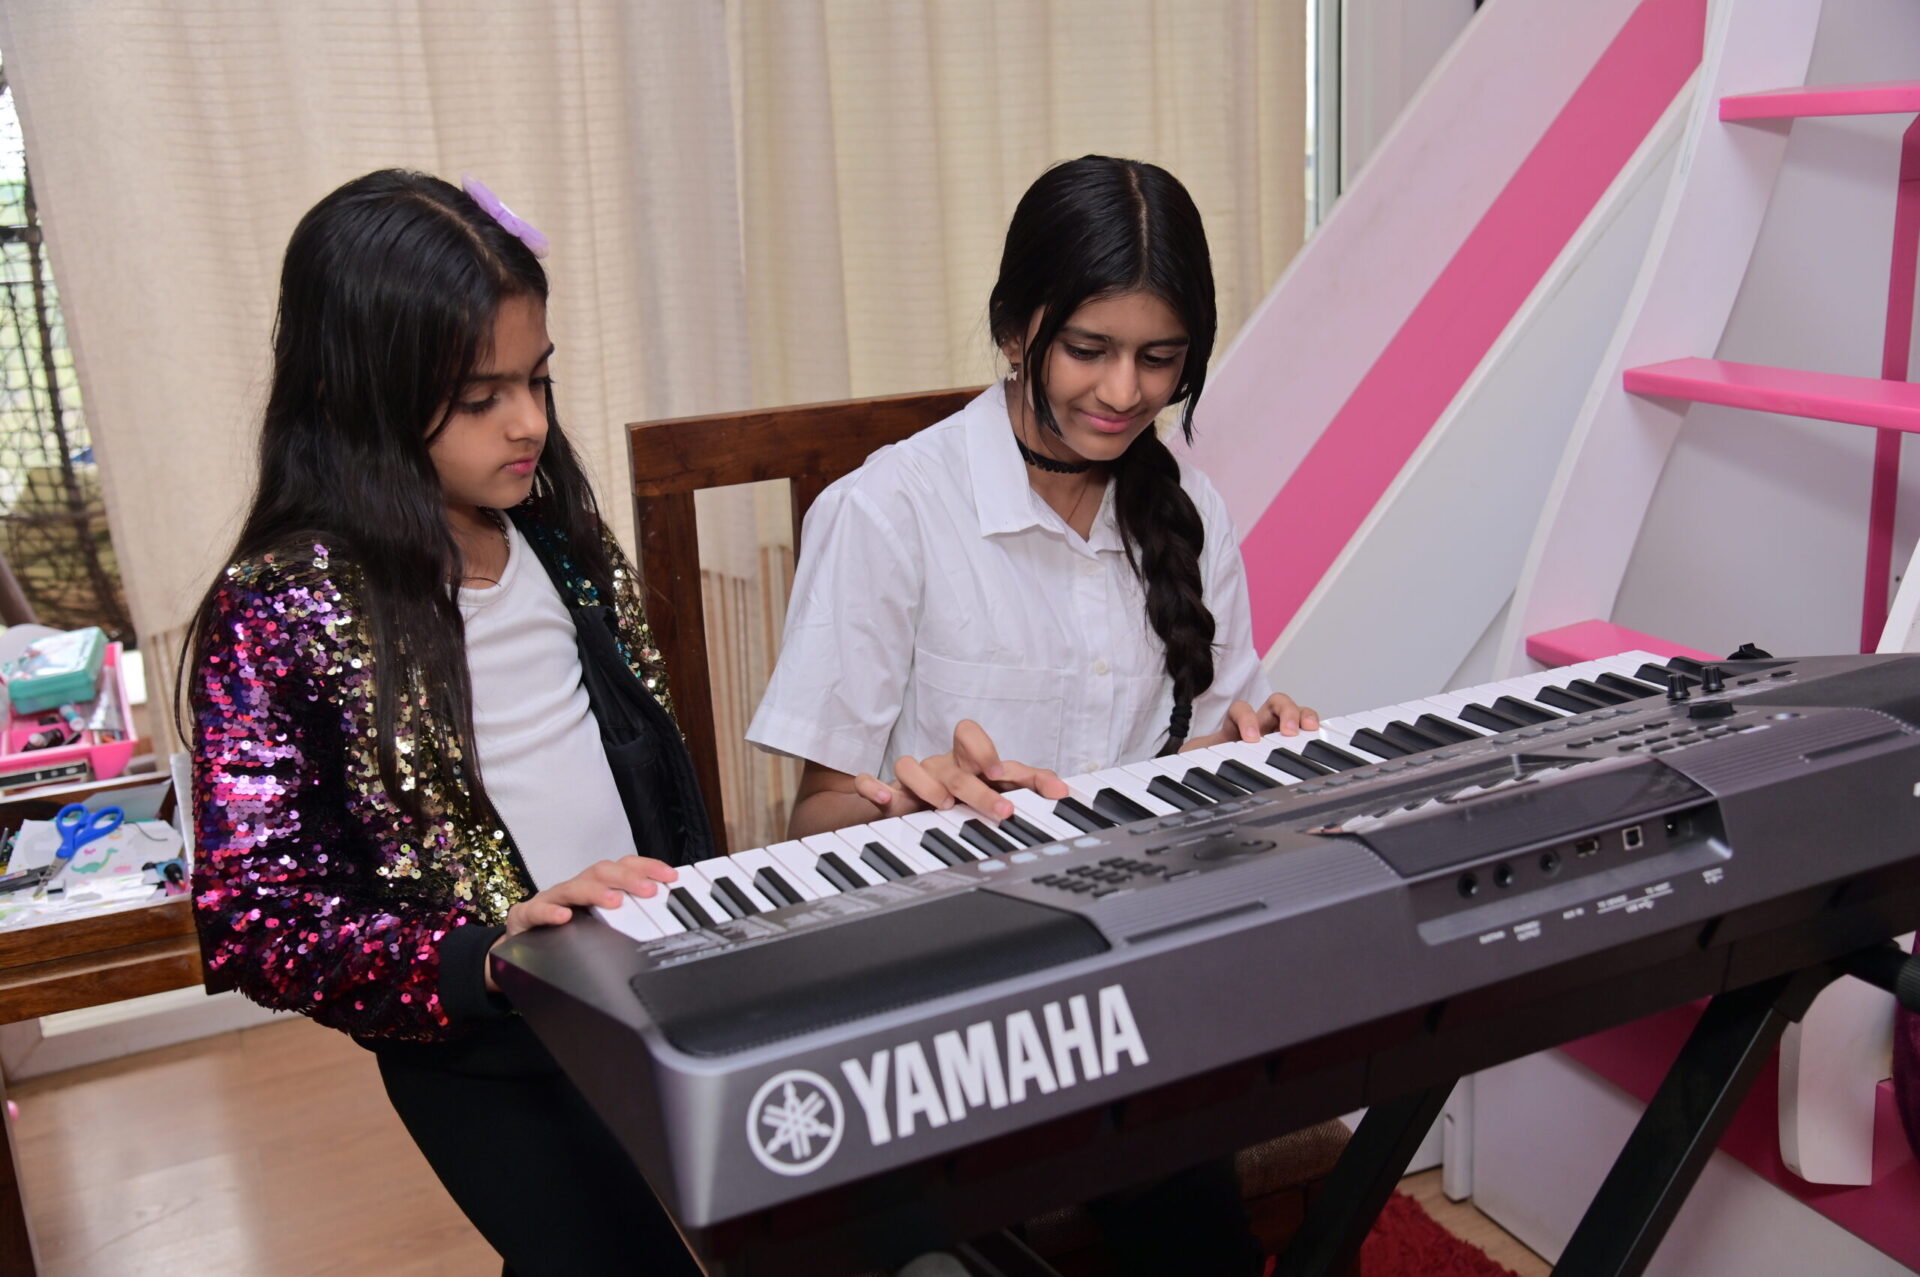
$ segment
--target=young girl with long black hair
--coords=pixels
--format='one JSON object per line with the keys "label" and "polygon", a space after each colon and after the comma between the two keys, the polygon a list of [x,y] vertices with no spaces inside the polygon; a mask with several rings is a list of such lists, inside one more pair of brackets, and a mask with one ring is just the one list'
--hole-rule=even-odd
{"label": "young girl with long black hair", "polygon": [[194,722],[196,851],[193,895],[210,991],[230,989],[345,1031],[374,1051],[390,1101],[450,1193],[515,1274],[698,1273],[670,1221],[620,1148],[494,986],[486,957],[503,936],[568,921],[573,909],[651,894],[711,844],[630,568],[609,533],[554,410],[541,236],[476,182],[462,190],[423,174],[386,170],[352,181],[321,200],[297,226],[285,255],[257,483],[231,562],[196,611],[184,681]]}
{"label": "young girl with long black hair", "polygon": [[1213,277],[1201,216],[1183,186],[1162,167],[1090,155],[1049,169],[1025,193],[1013,214],[988,312],[990,331],[1012,372],[955,415],[870,458],[862,468],[827,489],[808,513],[780,659],[748,739],[806,762],[792,824],[798,835],[960,801],[1000,817],[1010,810],[994,789],[1022,785],[1063,797],[1058,774],[1079,774],[1225,740],[1317,728],[1317,715],[1270,689],[1253,648],[1244,569],[1224,502],[1202,473],[1174,457],[1154,425],[1165,408],[1181,403],[1180,430],[1189,440],[1216,329]]}
{"label": "young girl with long black hair", "polygon": [[[1016,206],[988,309],[990,332],[1012,371],[957,414],[874,456],[823,493],[807,515],[780,660],[748,735],[757,745],[806,760],[790,831],[793,837],[962,801],[995,818],[1012,814],[1003,790],[1021,785],[1058,799],[1068,792],[1060,779],[1194,747],[1319,727],[1316,713],[1269,689],[1253,647],[1244,569],[1223,500],[1199,471],[1175,458],[1155,428],[1163,409],[1182,402],[1180,429],[1188,438],[1217,328],[1210,257],[1199,212],[1180,183],[1157,165],[1090,155],[1049,169]],[[1121,1272],[1258,1273],[1262,1257],[1249,1232],[1230,1164],[1222,1160],[1137,1191],[1089,1203]]]}

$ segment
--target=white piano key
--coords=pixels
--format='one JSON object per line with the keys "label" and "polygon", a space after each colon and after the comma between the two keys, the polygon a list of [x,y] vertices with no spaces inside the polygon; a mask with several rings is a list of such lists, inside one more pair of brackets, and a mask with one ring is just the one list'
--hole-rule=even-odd
{"label": "white piano key", "polygon": [[680,879],[670,886],[684,889],[716,923],[727,921],[734,916],[714,897],[711,878],[706,867],[714,862],[709,861],[679,866]]}
{"label": "white piano key", "polygon": [[800,842],[817,856],[834,852],[854,875],[863,879],[868,886],[885,881],[884,877],[869,867],[860,856],[860,848],[847,840],[839,830],[806,836]]}
{"label": "white piano key", "polygon": [[860,834],[887,847],[902,861],[922,872],[929,872],[948,867],[921,846],[921,830],[908,823],[904,818],[894,817],[857,827]]}
{"label": "white piano key", "polygon": [[1273,750],[1297,738],[1282,737],[1276,733],[1258,742],[1231,741],[1199,752],[1220,763],[1230,759],[1273,781],[1277,787],[1300,783],[1301,779],[1269,766],[1268,760]]}
{"label": "white piano key", "polygon": [[1081,832],[1054,814],[1054,800],[1042,796],[1034,790],[1019,789],[1010,791],[1006,795],[1013,804],[1019,816],[1041,832],[1057,840],[1068,840],[1079,836]]}
{"label": "white piano key", "polygon": [[[661,936],[679,934],[688,929],[668,908],[668,894],[671,887],[680,883],[659,883],[652,897],[628,897],[634,904],[658,930]],[[680,871],[682,880],[686,877],[683,866]]]}
{"label": "white piano key", "polygon": [[640,906],[640,902],[631,896],[625,896],[619,906],[611,909],[601,906],[593,906],[594,914],[616,930],[636,940],[642,941],[658,938],[662,933],[660,929]]}
{"label": "white piano key", "polygon": [[[916,845],[925,850],[925,834],[930,830],[937,830],[946,835],[962,847],[971,860],[984,858],[984,854],[963,839],[959,826],[965,815],[955,816],[962,809],[957,805],[950,813],[933,810],[911,813],[901,818],[917,833]],[[939,859],[932,851],[926,853]]]}
{"label": "white piano key", "polygon": [[[1085,796],[1080,800],[1092,807],[1099,790],[1110,788],[1142,807],[1151,815],[1160,816],[1172,814],[1179,810],[1146,790],[1147,782],[1122,766],[1103,770],[1080,779],[1084,780]],[[1075,786],[1076,797],[1080,795],[1081,787]]]}
{"label": "white piano key", "polygon": [[715,885],[714,895],[716,903],[720,903],[717,887],[722,879],[732,882],[755,908],[762,911],[775,907],[777,903],[753,882],[750,874],[743,873],[730,857],[720,857],[700,862],[698,866]]}
{"label": "white piano key", "polygon": [[774,859],[766,849],[758,848],[739,852],[730,857],[739,873],[754,884],[762,896],[774,899],[769,890],[761,886],[755,875],[763,869],[773,869],[782,881],[788,884],[804,899],[816,899],[823,893],[813,882],[803,879],[797,874],[791,873]]}
{"label": "white piano key", "polygon": [[818,854],[797,839],[770,845],[765,849],[796,887],[812,890],[816,898],[841,894],[842,889],[822,876],[817,869]]}

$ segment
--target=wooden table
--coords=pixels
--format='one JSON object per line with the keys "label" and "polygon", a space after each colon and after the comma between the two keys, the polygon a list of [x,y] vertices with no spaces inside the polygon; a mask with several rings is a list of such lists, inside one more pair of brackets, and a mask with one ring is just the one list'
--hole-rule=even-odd
{"label": "wooden table", "polygon": [[[187,897],[181,896],[143,906],[0,933],[0,1023],[11,1023],[202,983],[199,947]],[[21,1180],[9,1122],[0,1114],[0,1273],[32,1277],[39,1271],[21,1193]],[[51,817],[45,806],[109,795],[111,790],[165,779],[151,774],[0,799],[0,828],[15,828],[22,819]],[[0,1076],[0,1108],[4,1108],[5,1080]]]}

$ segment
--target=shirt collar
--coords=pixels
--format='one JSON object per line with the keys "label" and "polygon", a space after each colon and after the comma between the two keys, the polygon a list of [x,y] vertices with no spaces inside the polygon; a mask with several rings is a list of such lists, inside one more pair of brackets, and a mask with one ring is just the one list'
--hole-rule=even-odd
{"label": "shirt collar", "polygon": [[[965,438],[968,465],[980,535],[987,536],[1055,526],[1056,520],[1029,483],[1026,465],[1015,439],[1007,405],[1005,382],[996,382],[968,405]],[[1113,483],[1106,484],[1086,545],[1091,552],[1123,550],[1113,506]]]}

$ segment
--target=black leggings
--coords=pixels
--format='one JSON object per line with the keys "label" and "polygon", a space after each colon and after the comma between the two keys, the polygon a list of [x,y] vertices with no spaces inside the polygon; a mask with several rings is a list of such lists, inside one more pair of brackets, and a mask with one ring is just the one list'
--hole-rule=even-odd
{"label": "black leggings", "polygon": [[504,1277],[699,1277],[700,1271],[664,1210],[615,1139],[518,1017],[487,1021],[474,1036],[443,1044],[379,1044],[375,1049],[387,1094],[409,1133],[457,1205],[505,1262]]}

